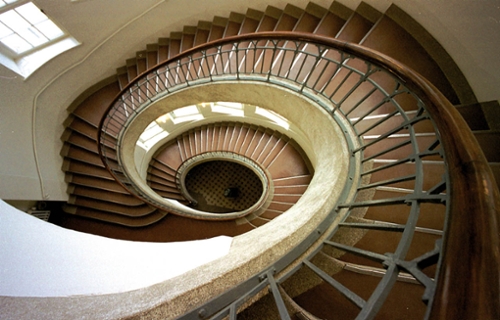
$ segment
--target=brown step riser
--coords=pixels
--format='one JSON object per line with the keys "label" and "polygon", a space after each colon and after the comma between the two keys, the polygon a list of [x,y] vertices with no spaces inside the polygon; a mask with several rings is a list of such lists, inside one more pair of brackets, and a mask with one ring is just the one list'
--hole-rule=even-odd
{"label": "brown step riser", "polygon": [[156,183],[160,185],[166,186],[172,188],[176,188],[176,185],[175,180],[171,179],[167,179],[154,175],[150,175],[152,174],[148,175],[147,180],[148,183]]}
{"label": "brown step riser", "polygon": [[131,207],[108,202],[99,201],[91,198],[86,198],[79,196],[74,201],[72,204],[92,209],[109,212],[115,214],[119,214],[132,217],[139,217],[147,215],[155,212],[156,210],[151,208],[147,205],[137,206]]}
{"label": "brown step riser", "polygon": [[[414,163],[406,163],[375,172],[370,175],[371,179],[369,184],[372,184],[393,179],[402,178],[408,176],[416,176],[416,167]],[[443,163],[423,163],[423,179],[422,188],[424,191],[429,190],[437,184],[441,183],[445,170]],[[415,188],[415,179],[407,181],[383,185],[389,187],[402,188],[412,190]],[[374,164],[374,168],[386,165],[386,163],[378,164]]]}
{"label": "brown step riser", "polygon": [[[423,47],[400,26],[388,17],[382,17],[377,23],[368,35],[363,41],[362,45],[376,50],[388,55],[401,62],[420,73],[427,79],[432,79],[433,84],[437,86],[440,91],[453,103],[457,104],[459,102],[441,69],[425,51]],[[417,55],[420,58],[416,59]]]}
{"label": "brown step riser", "polygon": [[69,214],[75,214],[75,215],[100,221],[109,222],[109,223],[121,225],[129,227],[142,227],[150,225],[157,222],[162,219],[166,215],[158,211],[155,212],[146,216],[138,217],[130,217],[122,215],[104,211],[100,211],[95,209],[91,209],[83,207],[77,207],[75,212]]}
{"label": "brown step riser", "polygon": [[300,176],[283,178],[279,179],[274,179],[273,182],[275,187],[277,186],[281,186],[285,187],[288,186],[303,185],[307,185],[309,184],[311,180],[311,176],[309,175],[302,175]]}
{"label": "brown step riser", "polygon": [[129,192],[123,188],[113,180],[109,180],[88,176],[73,174],[68,182],[72,184],[78,185],[95,188],[103,190],[108,191],[129,195]]}
{"label": "brown step riser", "polygon": [[92,199],[108,202],[115,203],[127,206],[140,206],[145,204],[136,198],[130,195],[124,195],[124,194],[101,190],[87,187],[75,186],[72,191],[72,195],[81,196]]}
{"label": "brown step riser", "polygon": [[[410,140],[406,135],[405,137],[400,137],[390,138],[384,139],[371,145],[364,150],[364,157],[367,158],[377,154],[383,151],[389,150],[393,147],[397,146]],[[413,154],[413,149],[412,145],[408,144],[379,156],[376,158],[383,159],[403,159]],[[419,150],[416,151],[423,152],[436,140],[436,136],[418,136],[416,139],[418,143]],[[436,160],[438,161],[443,160],[438,156],[428,156],[423,159],[426,160]],[[374,139],[364,139],[365,143],[371,143]]]}

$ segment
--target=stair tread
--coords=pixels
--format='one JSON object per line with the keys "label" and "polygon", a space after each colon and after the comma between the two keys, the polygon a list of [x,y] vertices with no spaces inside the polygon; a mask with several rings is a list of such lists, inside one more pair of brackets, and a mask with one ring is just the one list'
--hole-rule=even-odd
{"label": "stair tread", "polygon": [[[432,83],[455,105],[459,102],[457,97],[453,89],[446,78],[441,69],[420,44],[401,27],[387,16],[383,16],[378,22],[363,41],[362,45],[376,50],[388,55],[415,70],[428,79],[432,79]],[[411,56],[406,52],[412,52]],[[414,59],[416,55],[420,59]],[[405,47],[405,51],[400,49]],[[396,41],[393,39],[399,39]]]}
{"label": "stair tread", "polygon": [[73,186],[71,194],[75,196],[81,196],[92,199],[97,200],[108,202],[115,203],[128,206],[139,206],[144,205],[144,202],[134,197],[129,194],[118,193],[110,190],[97,189],[93,187],[83,186],[75,185],[77,186]]}
{"label": "stair tread", "polygon": [[80,104],[72,113],[78,117],[88,122],[97,128],[103,115],[105,111],[108,107],[110,103],[120,91],[120,89],[117,83],[113,83],[109,85],[102,88],[91,95]]}
{"label": "stair tread", "polygon": [[126,194],[129,194],[129,192],[119,185],[115,180],[103,179],[99,177],[95,177],[77,174],[72,174],[68,182],[72,184],[80,185],[105,190]]}
{"label": "stair tread", "polygon": [[152,213],[157,210],[143,203],[141,205],[135,206],[122,205],[117,203],[114,203],[86,197],[82,196],[76,196],[70,203],[76,206],[83,207],[90,209],[94,209],[98,210],[112,213],[132,217],[140,217],[145,216]]}
{"label": "stair tread", "polygon": [[166,214],[157,210],[149,215],[138,217],[132,217],[128,216],[118,215],[108,212],[94,209],[90,209],[83,207],[77,207],[69,205],[66,205],[66,208],[62,209],[71,214],[102,221],[110,222],[114,224],[118,224],[130,227],[141,227],[145,226],[150,225],[162,219]]}
{"label": "stair tread", "polygon": [[350,18],[346,22],[344,25],[339,31],[336,37],[337,39],[351,42],[355,43],[359,43],[374,24],[372,23],[358,13],[354,12]]}

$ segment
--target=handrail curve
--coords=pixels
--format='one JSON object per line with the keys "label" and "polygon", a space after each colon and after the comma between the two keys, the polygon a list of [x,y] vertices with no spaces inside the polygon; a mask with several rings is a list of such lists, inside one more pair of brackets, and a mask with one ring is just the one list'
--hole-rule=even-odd
{"label": "handrail curve", "polygon": [[[382,205],[407,204],[411,206],[409,220],[417,221],[420,203],[445,203],[448,211],[442,245],[409,263],[405,259],[414,231],[407,225],[401,227],[402,240],[391,256],[364,252],[351,246],[330,242],[324,244],[381,262],[388,268],[380,286],[380,295],[365,301],[347,291],[342,291],[362,310],[357,318],[371,318],[380,308],[400,269],[406,269],[416,277],[426,288],[424,299],[428,301],[427,317],[432,319],[453,318],[482,319],[500,319],[500,275],[499,222],[500,195],[490,168],[472,133],[463,119],[450,102],[427,80],[414,71],[393,59],[375,51],[358,45],[316,35],[291,32],[268,32],[229,37],[211,42],[188,50],[139,75],[123,89],[113,101],[99,124],[98,135],[98,150],[106,168],[125,189],[130,190],[129,184],[124,182],[118,162],[114,160],[123,130],[133,121],[133,117],[170,93],[191,86],[219,81],[259,81],[285,86],[319,103],[326,98],[332,104],[322,106],[330,112],[349,119],[363,145],[352,153],[365,153],[371,146],[392,138],[408,137],[408,141],[404,141],[377,154],[365,157],[363,163],[368,164],[380,154],[388,154],[408,144],[412,146],[412,150],[407,157],[385,164],[386,168],[404,163],[415,163],[416,175],[371,185],[359,186],[358,190],[375,189],[409,180],[414,181],[415,189],[407,196],[376,201],[340,203],[338,209],[351,209]],[[398,115],[403,120],[400,124],[371,138],[365,135],[376,126],[361,130],[358,124],[387,104],[394,108],[391,115]],[[444,158],[447,175],[442,183],[427,189],[423,187],[423,165],[428,157]],[[416,125],[425,121],[433,122],[435,140],[425,149],[419,139],[426,135],[417,132]],[[430,263],[440,257],[435,280],[422,275],[416,268]],[[377,94],[382,97],[373,108],[353,119],[357,108],[371,101]],[[415,99],[415,113],[406,112],[400,105],[400,99],[407,96]],[[357,89],[366,85],[373,89],[358,101],[348,104]],[[270,287],[275,288],[275,280],[281,285],[290,275],[269,279],[270,274],[266,273]],[[352,75],[358,79],[348,91],[342,92],[341,87],[350,81]],[[387,73],[394,82],[375,81],[381,72]],[[368,169],[363,173],[367,176],[380,169]],[[377,124],[387,124],[388,117],[378,120]],[[285,56],[292,58],[288,70],[285,60]],[[337,81],[335,89],[329,89],[330,81]],[[132,194],[144,200],[140,192],[132,190]],[[275,299],[281,314],[283,303]],[[302,265],[314,269],[309,260]],[[354,228],[354,224],[346,222],[345,226]]]}

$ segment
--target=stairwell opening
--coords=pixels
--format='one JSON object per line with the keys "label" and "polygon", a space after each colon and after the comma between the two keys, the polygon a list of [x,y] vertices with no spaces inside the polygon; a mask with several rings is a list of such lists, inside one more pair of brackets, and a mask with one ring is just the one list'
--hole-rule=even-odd
{"label": "stairwell opening", "polygon": [[187,173],[183,182],[188,193],[196,202],[192,206],[198,210],[222,214],[235,211],[241,211],[252,207],[261,197],[264,190],[262,181],[258,175],[251,169],[237,162],[222,160],[214,160],[200,163],[191,168]]}

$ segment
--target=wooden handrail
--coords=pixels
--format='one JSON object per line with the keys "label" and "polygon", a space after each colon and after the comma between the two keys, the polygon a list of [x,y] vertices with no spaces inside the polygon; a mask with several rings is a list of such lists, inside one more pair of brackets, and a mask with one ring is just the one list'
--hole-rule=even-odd
{"label": "wooden handrail", "polygon": [[[414,71],[393,59],[376,51],[354,44],[311,34],[291,32],[268,32],[235,36],[217,40],[188,50],[139,75],[136,79],[129,83],[113,101],[105,114],[112,108],[121,95],[132,87],[138,79],[175,61],[181,59],[201,50],[235,42],[269,40],[286,40],[301,41],[333,48],[370,62],[386,70],[398,79],[424,102],[440,135],[448,168],[450,184],[447,191],[451,196],[450,212],[447,223],[435,294],[430,309],[429,317],[433,319],[500,319],[500,251],[499,247],[500,195],[493,175],[486,159],[468,126],[456,109],[431,83]],[[99,126],[101,130],[104,117]]]}

